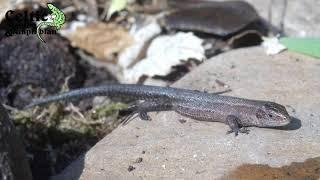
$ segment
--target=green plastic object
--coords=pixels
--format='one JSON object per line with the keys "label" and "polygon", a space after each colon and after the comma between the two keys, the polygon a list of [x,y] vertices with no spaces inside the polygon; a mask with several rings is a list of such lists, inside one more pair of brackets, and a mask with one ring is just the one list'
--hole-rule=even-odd
{"label": "green plastic object", "polygon": [[318,58],[320,58],[320,38],[298,38],[284,37],[279,39],[280,43],[287,47],[288,50],[294,51],[308,55]]}

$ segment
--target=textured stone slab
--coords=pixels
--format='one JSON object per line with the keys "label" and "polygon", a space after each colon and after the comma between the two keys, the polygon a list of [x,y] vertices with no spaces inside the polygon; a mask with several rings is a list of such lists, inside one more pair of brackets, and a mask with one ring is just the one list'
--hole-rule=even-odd
{"label": "textured stone slab", "polygon": [[283,27],[286,34],[290,36],[309,37],[320,36],[320,10],[319,12],[320,5],[320,1],[316,0],[300,1],[302,0],[267,0],[263,1],[259,0],[245,0],[252,4],[256,9],[261,16],[267,20],[272,24],[278,28],[280,28],[283,22]]}
{"label": "textured stone slab", "polygon": [[[266,56],[260,47],[235,50],[215,57],[207,61],[175,84],[176,87],[213,91],[217,85],[216,80],[223,82],[233,90],[228,95],[254,99],[269,100],[286,105],[290,115],[296,118],[290,126],[282,130],[278,129],[252,128],[249,135],[240,134],[239,136],[225,135],[228,128],[225,124],[212,122],[202,122],[183,117],[173,112],[151,113],[153,121],[149,122],[138,120],[134,120],[126,126],[120,127],[107,136],[89,151],[84,158],[75,163],[65,170],[58,178],[67,177],[71,174],[76,177],[81,175],[81,179],[124,179],[129,178],[133,179],[186,178],[217,178],[225,175],[238,166],[245,163],[258,164],[267,164],[273,167],[277,167],[290,164],[292,162],[301,162],[309,158],[320,156],[320,93],[320,61],[306,56],[285,52],[276,56]],[[134,166],[134,170],[128,172],[128,166]]]}
{"label": "textured stone slab", "polygon": [[[319,9],[320,5],[320,1],[316,0],[308,0],[306,1],[296,0],[241,0],[239,1],[245,1],[251,4],[255,8],[259,15],[278,29],[281,29],[283,26],[283,29],[288,36],[310,37],[316,36],[320,36],[320,13]],[[181,5],[187,6],[189,1],[185,2],[185,0],[176,0],[176,2],[180,2]],[[233,0],[204,0],[207,1],[214,1],[212,2],[221,1],[235,1]],[[195,19],[194,17],[190,17],[185,19],[187,22],[190,18]],[[229,27],[222,24],[218,27]],[[230,21],[230,24],[226,24],[228,25],[232,24],[235,22]],[[212,23],[215,23],[214,21],[220,21],[213,19]],[[191,7],[196,7],[196,5],[191,5]],[[217,22],[217,24],[221,24],[221,22]],[[254,17],[255,15],[250,14]],[[216,26],[213,24],[212,27]],[[203,21],[203,18],[200,20]]]}

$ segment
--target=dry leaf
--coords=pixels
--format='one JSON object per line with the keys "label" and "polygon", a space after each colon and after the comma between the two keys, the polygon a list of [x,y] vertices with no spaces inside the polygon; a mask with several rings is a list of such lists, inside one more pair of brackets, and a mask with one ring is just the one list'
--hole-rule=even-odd
{"label": "dry leaf", "polygon": [[69,37],[70,41],[72,42],[72,46],[78,47],[85,50],[90,53],[91,53],[97,58],[103,60],[109,60],[111,55],[118,53],[122,51],[132,43],[133,39],[127,31],[123,28],[115,24],[109,23],[108,24],[100,22],[94,22],[96,23],[91,23],[84,27],[80,27],[75,30]]}

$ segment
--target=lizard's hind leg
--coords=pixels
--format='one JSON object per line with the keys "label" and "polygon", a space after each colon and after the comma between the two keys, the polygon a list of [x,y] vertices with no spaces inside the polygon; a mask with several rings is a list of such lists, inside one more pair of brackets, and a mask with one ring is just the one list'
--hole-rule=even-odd
{"label": "lizard's hind leg", "polygon": [[148,112],[157,111],[167,111],[172,109],[172,108],[171,104],[163,101],[162,101],[146,100],[148,101],[137,102],[127,108],[125,111],[128,111],[132,113],[130,114],[122,120],[122,124],[125,125],[129,123],[132,120],[139,116],[141,120],[145,120],[147,121],[151,120],[151,118],[148,114]]}
{"label": "lizard's hind leg", "polygon": [[234,133],[236,137],[240,131],[240,133],[248,134],[250,130],[245,127],[240,127],[239,123],[238,122],[238,118],[236,116],[230,115],[228,116],[227,117],[227,124],[229,125],[230,129],[227,133],[227,134]]}

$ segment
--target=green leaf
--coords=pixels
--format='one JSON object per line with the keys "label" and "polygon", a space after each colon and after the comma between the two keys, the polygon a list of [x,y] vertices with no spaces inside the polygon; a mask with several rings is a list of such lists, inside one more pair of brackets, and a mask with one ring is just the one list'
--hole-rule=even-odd
{"label": "green leaf", "polygon": [[111,16],[116,12],[118,12],[126,8],[127,4],[127,0],[112,0],[111,4],[109,8],[107,16],[107,20],[110,19]]}
{"label": "green leaf", "polygon": [[320,38],[297,38],[283,37],[285,38],[280,38],[280,43],[287,47],[288,49],[289,50],[299,52],[308,55],[318,58],[320,58]]}

